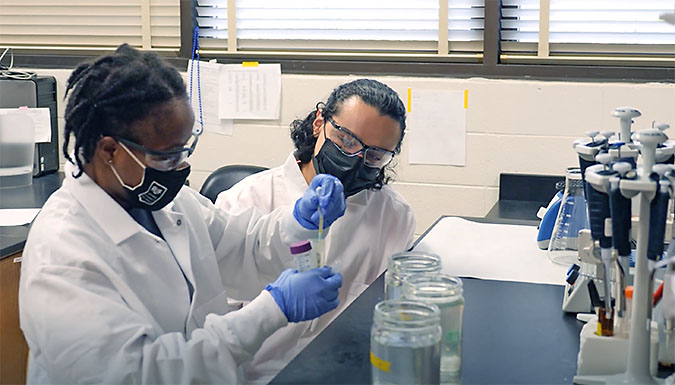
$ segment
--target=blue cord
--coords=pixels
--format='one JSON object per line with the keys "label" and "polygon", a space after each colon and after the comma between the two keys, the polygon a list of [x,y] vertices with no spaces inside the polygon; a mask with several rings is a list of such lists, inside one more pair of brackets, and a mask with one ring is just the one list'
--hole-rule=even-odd
{"label": "blue cord", "polygon": [[192,106],[192,96],[193,74],[193,68],[195,60],[195,53],[196,51],[197,65],[197,91],[198,95],[199,117],[200,128],[195,131],[195,135],[199,135],[204,131],[203,124],[203,116],[202,107],[201,92],[200,71],[200,67],[199,62],[200,58],[199,49],[199,27],[195,26],[193,41],[192,56],[190,67],[189,97],[190,103]]}

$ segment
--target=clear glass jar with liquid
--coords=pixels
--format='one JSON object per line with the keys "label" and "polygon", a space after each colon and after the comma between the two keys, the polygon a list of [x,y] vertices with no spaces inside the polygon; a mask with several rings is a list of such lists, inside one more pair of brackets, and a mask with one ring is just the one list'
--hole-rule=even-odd
{"label": "clear glass jar with liquid", "polygon": [[388,267],[385,276],[384,298],[388,300],[401,298],[401,287],[404,277],[411,275],[441,273],[441,260],[439,256],[435,254],[427,252],[409,251],[411,252],[402,252],[393,254],[389,259]]}
{"label": "clear glass jar with liquid", "polygon": [[440,310],[435,304],[414,301],[396,300],[384,300],[375,306],[371,331],[370,348],[370,356],[372,379],[372,384],[440,384],[440,349],[441,341]]}
{"label": "clear glass jar with liquid", "polygon": [[548,249],[548,257],[555,263],[568,266],[578,261],[578,234],[580,230],[589,228],[589,220],[587,212],[587,207],[584,195],[584,183],[581,176],[581,170],[577,167],[571,167],[566,170],[565,188],[560,206],[553,229]]}
{"label": "clear glass jar with liquid", "polygon": [[440,319],[442,330],[440,380],[440,384],[459,384],[461,376],[461,349],[463,312],[464,302],[462,281],[458,278],[443,274],[436,275],[418,275],[406,277],[403,282],[403,298],[407,300],[420,301],[437,305],[440,310]]}

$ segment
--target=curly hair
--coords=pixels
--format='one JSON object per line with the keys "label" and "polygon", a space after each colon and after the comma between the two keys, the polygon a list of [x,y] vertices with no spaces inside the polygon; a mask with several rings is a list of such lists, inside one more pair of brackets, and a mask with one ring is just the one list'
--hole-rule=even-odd
{"label": "curly hair", "polygon": [[[353,96],[357,96],[364,102],[373,107],[382,115],[388,116],[399,123],[401,132],[400,138],[394,150],[395,154],[399,154],[406,127],[406,111],[403,103],[396,92],[386,85],[378,81],[370,79],[359,79],[341,85],[334,89],[325,103],[319,102],[314,109],[303,119],[296,119],[291,124],[291,137],[296,148],[295,156],[303,164],[310,162],[314,153],[317,138],[313,136],[313,124],[318,110],[322,110],[322,117],[327,118],[339,114],[340,109],[345,101]],[[394,172],[394,164],[390,163],[389,165],[381,169],[372,188],[377,190],[392,180]]]}
{"label": "curly hair", "polygon": [[[62,149],[66,159],[70,162],[77,164],[79,171],[74,177],[82,176],[83,164],[91,161],[99,139],[104,136],[117,136],[139,141],[130,128],[131,124],[149,115],[156,107],[175,98],[187,98],[185,83],[176,69],[153,53],[138,51],[125,43],[117,48],[114,54],[101,57],[91,62],[81,64],[74,70],[67,81],[66,96],[70,93],[65,113],[64,143]],[[70,155],[68,149],[71,134],[74,138],[74,161]]]}

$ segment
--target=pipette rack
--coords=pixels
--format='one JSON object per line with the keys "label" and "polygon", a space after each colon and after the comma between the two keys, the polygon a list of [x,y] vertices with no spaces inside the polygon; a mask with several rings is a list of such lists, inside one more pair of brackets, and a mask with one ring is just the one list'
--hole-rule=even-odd
{"label": "pipette rack", "polygon": [[[675,177],[663,178],[666,173],[673,175],[675,168],[671,165],[662,165],[654,169],[655,164],[671,157],[675,152],[675,146],[660,129],[652,128],[632,135],[629,142],[619,144],[600,159],[596,158],[601,148],[607,149],[611,133],[603,133],[605,144],[596,143],[594,137],[597,133],[592,133],[590,142],[579,140],[575,142],[575,149],[580,157],[581,161],[594,162],[598,160],[604,163],[588,166],[585,171],[585,180],[593,189],[608,194],[610,187],[609,180],[619,174],[608,172],[608,163],[628,155],[632,157],[638,150],[642,160],[641,167],[630,170],[635,174],[630,178],[621,178],[618,182],[621,194],[628,199],[639,196],[639,220],[637,228],[637,248],[635,253],[634,290],[626,365],[624,373],[614,374],[609,370],[604,374],[586,375],[582,373],[574,377],[574,383],[581,384],[657,384],[663,381],[652,376],[649,368],[655,366],[649,354],[655,350],[651,348],[651,333],[652,277],[647,254],[650,225],[650,204],[658,189],[668,189],[672,199]],[[593,246],[584,248],[584,243],[580,238],[580,258],[599,263],[593,252]],[[630,131],[622,122],[622,140],[626,140]],[[580,351],[579,359],[589,356]],[[626,274],[630,271],[626,262]],[[610,339],[620,337],[597,337]],[[622,167],[625,174],[628,167]],[[583,340],[580,349],[584,349]],[[634,137],[637,143],[632,142]]]}

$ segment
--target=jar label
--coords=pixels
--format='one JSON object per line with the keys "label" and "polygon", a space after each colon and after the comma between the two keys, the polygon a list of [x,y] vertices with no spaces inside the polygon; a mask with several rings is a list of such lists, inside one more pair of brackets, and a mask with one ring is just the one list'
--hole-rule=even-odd
{"label": "jar label", "polygon": [[372,350],[370,353],[370,361],[372,365],[378,369],[383,371],[386,372],[390,372],[390,362],[384,360],[379,358],[373,354]]}

